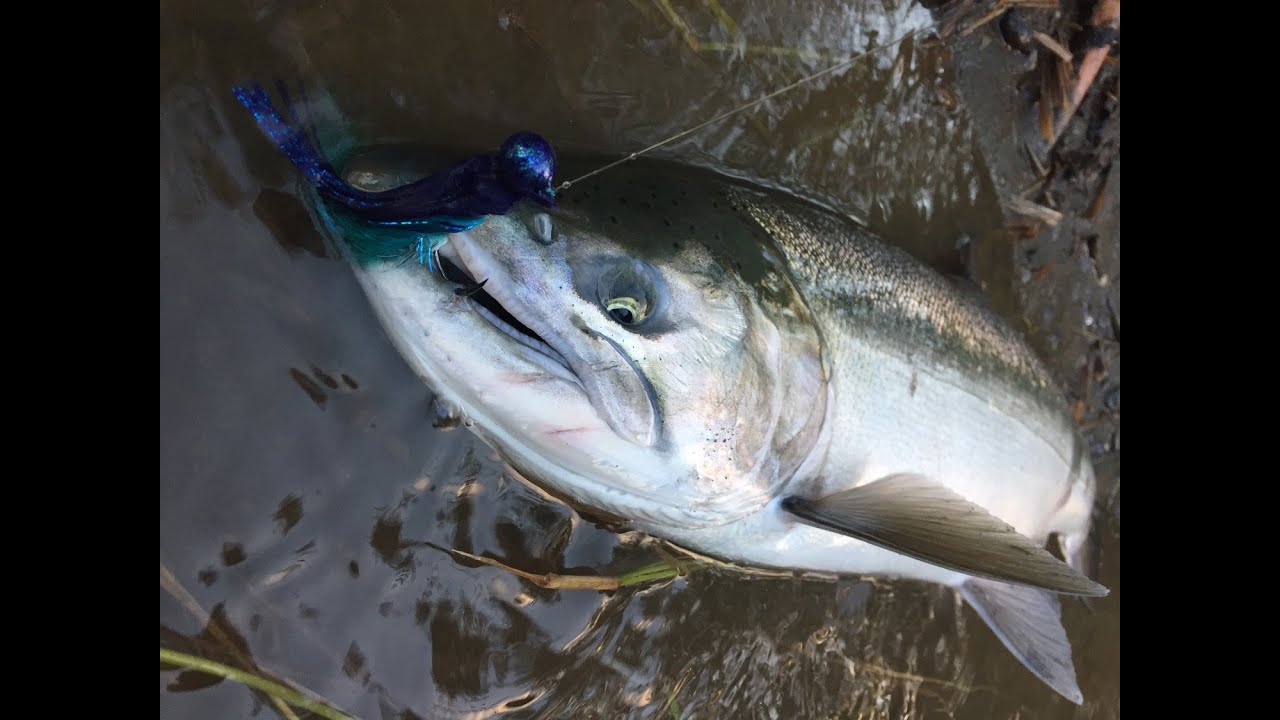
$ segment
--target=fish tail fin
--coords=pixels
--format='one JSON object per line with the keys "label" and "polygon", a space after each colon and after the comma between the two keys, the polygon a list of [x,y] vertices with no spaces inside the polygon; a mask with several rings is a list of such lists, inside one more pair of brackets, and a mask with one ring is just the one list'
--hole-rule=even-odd
{"label": "fish tail fin", "polygon": [[284,102],[286,117],[273,104],[267,92],[260,84],[254,83],[233,88],[232,93],[253,115],[260,128],[286,155],[323,197],[356,211],[377,207],[381,204],[375,194],[358,190],[341,179],[324,154],[306,100],[305,90],[302,91],[303,106],[300,113],[294,109],[284,82],[276,81]]}
{"label": "fish tail fin", "polygon": [[1078,686],[1070,645],[1061,621],[1061,610],[1056,594],[1040,589],[971,577],[961,586],[960,591],[967,601],[1017,659],[1038,678],[1064,697],[1078,705],[1083,703],[1083,696]]}

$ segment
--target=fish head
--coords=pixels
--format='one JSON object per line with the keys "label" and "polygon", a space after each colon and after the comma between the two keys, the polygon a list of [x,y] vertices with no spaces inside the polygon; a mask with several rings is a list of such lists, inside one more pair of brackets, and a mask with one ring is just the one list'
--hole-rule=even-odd
{"label": "fish head", "polygon": [[355,263],[357,275],[395,346],[425,382],[466,418],[466,424],[527,479],[584,505],[652,525],[698,529],[728,523],[763,508],[818,448],[829,392],[820,334],[782,259],[760,232],[731,209],[732,196],[719,185],[670,173],[622,168],[613,179],[565,193],[555,211],[527,202],[466,232],[452,234],[438,251],[439,269],[433,273],[416,258]]}

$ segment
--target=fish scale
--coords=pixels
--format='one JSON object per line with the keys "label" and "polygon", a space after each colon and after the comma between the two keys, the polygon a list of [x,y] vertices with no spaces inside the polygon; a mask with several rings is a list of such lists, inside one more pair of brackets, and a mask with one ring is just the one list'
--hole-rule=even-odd
{"label": "fish scale", "polygon": [[[1050,530],[1079,532],[1079,526],[1088,521],[1086,503],[1077,503],[1056,519],[1051,514],[1060,497],[1075,485],[1083,499],[1093,496],[1093,474],[1078,463],[1081,440],[1067,416],[1065,401],[1044,366],[1017,333],[987,307],[972,300],[942,276],[850,223],[790,202],[757,201],[753,192],[733,192],[737,207],[757,221],[786,252],[791,269],[821,327],[834,370],[838,435],[850,440],[835,443],[831,462],[840,467],[865,468],[853,485],[870,482],[892,470],[926,471],[921,465],[934,465],[937,476],[1035,539],[1044,539]],[[1022,501],[1010,487],[1019,489],[1037,502]],[[927,433],[912,429],[927,424]]]}

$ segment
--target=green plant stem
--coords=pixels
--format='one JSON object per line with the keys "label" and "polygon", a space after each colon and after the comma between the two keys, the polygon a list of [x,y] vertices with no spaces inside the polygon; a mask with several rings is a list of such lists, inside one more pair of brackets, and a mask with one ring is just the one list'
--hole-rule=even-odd
{"label": "green plant stem", "polygon": [[696,561],[690,561],[678,564],[665,562],[645,566],[624,574],[618,577],[618,586],[622,587],[672,578],[691,572],[702,567],[703,563]]}
{"label": "green plant stem", "polygon": [[294,689],[241,670],[214,661],[161,647],[160,652],[160,660],[166,663],[185,667],[237,681],[297,707],[310,711],[330,720],[353,720],[352,717],[336,709],[327,703],[308,698]]}

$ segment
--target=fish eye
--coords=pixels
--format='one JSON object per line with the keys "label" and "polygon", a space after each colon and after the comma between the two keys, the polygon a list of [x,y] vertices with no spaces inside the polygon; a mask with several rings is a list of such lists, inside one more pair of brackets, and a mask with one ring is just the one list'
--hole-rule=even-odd
{"label": "fish eye", "polygon": [[554,240],[554,225],[550,216],[546,213],[536,213],[532,219],[532,229],[534,238],[540,243],[546,245],[550,245]]}
{"label": "fish eye", "polygon": [[598,299],[605,312],[616,322],[625,326],[632,327],[642,324],[652,315],[652,284],[651,271],[648,266],[638,261],[617,265],[601,275],[598,286]]}
{"label": "fish eye", "polygon": [[616,297],[605,300],[605,307],[610,316],[618,322],[624,325],[633,325],[643,320],[647,313],[647,304],[644,300],[630,297]]}

